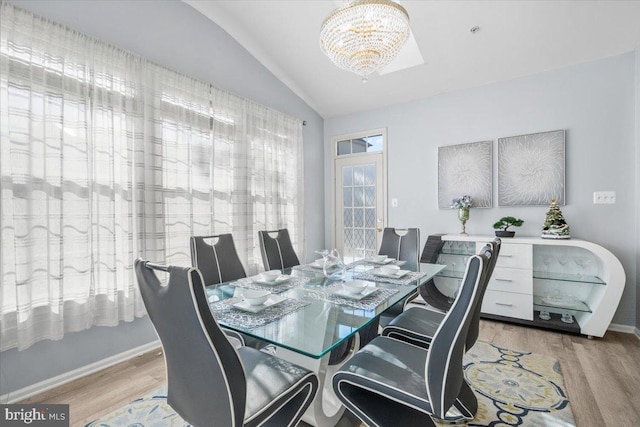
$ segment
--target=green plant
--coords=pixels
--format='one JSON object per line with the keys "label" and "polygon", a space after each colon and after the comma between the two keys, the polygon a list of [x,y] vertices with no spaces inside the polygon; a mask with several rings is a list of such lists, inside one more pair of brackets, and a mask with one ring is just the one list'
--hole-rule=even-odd
{"label": "green plant", "polygon": [[497,222],[493,225],[493,228],[497,230],[502,229],[503,231],[507,231],[507,229],[511,226],[517,227],[521,226],[524,222],[524,220],[508,216],[509,217],[503,217]]}

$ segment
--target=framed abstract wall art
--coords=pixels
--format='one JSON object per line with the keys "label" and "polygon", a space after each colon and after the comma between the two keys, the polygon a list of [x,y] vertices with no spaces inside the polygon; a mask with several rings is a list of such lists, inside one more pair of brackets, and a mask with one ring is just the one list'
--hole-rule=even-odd
{"label": "framed abstract wall art", "polygon": [[438,208],[450,208],[453,199],[467,194],[472,197],[474,208],[492,208],[492,182],[493,168],[492,141],[478,142],[439,147],[438,152]]}
{"label": "framed abstract wall art", "polygon": [[553,131],[502,138],[498,139],[498,206],[533,205],[548,205],[554,198],[560,206],[565,204],[565,130]]}

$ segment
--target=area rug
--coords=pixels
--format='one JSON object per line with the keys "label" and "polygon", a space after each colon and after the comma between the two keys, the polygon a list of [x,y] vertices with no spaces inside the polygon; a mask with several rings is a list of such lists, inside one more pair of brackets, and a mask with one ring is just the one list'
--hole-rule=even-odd
{"label": "area rug", "polygon": [[[475,391],[479,406],[476,418],[467,424],[461,423],[455,425],[472,427],[487,426],[575,426],[558,361],[551,357],[507,349],[483,342],[479,342],[465,355],[464,366],[465,377]],[[99,419],[87,424],[87,427],[114,427],[119,426],[158,427],[171,426],[182,427],[187,425],[171,408],[166,401],[166,390],[161,389],[147,395]]]}

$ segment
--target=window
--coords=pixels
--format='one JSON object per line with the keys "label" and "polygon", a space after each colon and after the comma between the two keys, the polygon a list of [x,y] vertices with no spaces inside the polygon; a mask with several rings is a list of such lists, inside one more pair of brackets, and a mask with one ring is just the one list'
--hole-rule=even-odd
{"label": "window", "polygon": [[[63,27],[38,18],[7,3],[2,3],[3,28],[0,46],[1,73],[0,78],[0,226],[1,233],[0,259],[0,315],[1,351],[15,347],[22,349],[41,339],[60,339],[65,332],[86,329],[93,325],[113,325],[145,315],[132,268],[135,257],[177,265],[190,265],[189,236],[233,232],[239,254],[250,273],[261,264],[257,233],[261,229],[290,228],[294,245],[301,246],[302,128],[301,121],[154,64]],[[51,40],[65,40],[64,45],[50,44]]]}
{"label": "window", "polygon": [[375,135],[367,136],[338,141],[336,145],[337,149],[337,156],[352,154],[376,152],[383,152],[383,134],[377,134]]}

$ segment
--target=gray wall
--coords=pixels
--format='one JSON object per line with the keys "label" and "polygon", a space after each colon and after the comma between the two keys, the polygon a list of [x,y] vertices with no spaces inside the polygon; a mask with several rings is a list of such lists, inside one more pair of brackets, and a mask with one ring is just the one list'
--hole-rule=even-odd
{"label": "gray wall", "polygon": [[[640,193],[640,46],[638,46],[635,52],[636,56],[635,61],[635,120],[636,158],[636,187],[635,191],[636,195],[636,283],[640,288],[640,195],[637,193]],[[636,293],[636,333],[640,336],[640,289]]]}
{"label": "gray wall", "polygon": [[[275,77],[222,29],[186,4],[178,1],[12,1],[18,6],[132,52],[166,67],[188,75],[307,121],[304,131],[305,204],[306,254],[313,254],[313,250],[324,247],[324,230],[323,167],[317,160],[322,158],[323,119]],[[83,332],[68,334],[63,340],[41,342],[22,352],[11,350],[0,353],[0,394],[5,394],[152,341],[156,338],[149,321],[146,317],[135,322],[111,328],[93,328]]]}
{"label": "gray wall", "polygon": [[[634,78],[635,52],[602,60],[472,89],[460,91],[387,108],[325,120],[325,176],[330,176],[331,164],[329,146],[332,137],[353,132],[385,127],[388,131],[388,199],[398,198],[398,208],[389,208],[388,226],[418,226],[424,242],[430,233],[459,233],[460,227],[455,211],[437,208],[437,150],[439,146],[488,140],[536,132],[566,129],[566,183],[567,205],[561,208],[570,226],[573,237],[593,241],[609,249],[621,260],[627,275],[626,288],[613,322],[626,325],[636,325],[636,254],[635,223],[638,192],[635,175],[638,165],[635,151]],[[492,224],[502,216],[511,215],[524,219],[526,224],[517,231],[520,236],[539,236],[548,206],[480,209],[472,209],[467,229],[470,234],[493,235]],[[592,205],[592,192],[613,189],[617,195],[617,205]],[[327,246],[332,242],[331,208],[327,202],[325,224]],[[497,172],[494,167],[494,207],[497,193]],[[324,194],[331,195],[331,185],[327,181]],[[494,142],[494,166],[498,148]]]}

